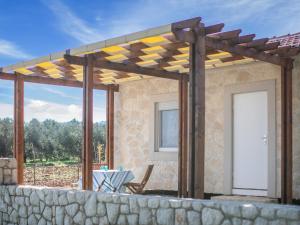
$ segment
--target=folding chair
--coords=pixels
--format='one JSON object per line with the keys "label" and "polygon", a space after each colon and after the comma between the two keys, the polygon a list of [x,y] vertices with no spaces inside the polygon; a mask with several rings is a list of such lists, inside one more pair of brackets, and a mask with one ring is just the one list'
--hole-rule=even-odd
{"label": "folding chair", "polygon": [[143,179],[141,182],[142,183],[129,182],[125,184],[124,184],[132,193],[137,194],[142,194],[144,192],[144,188],[146,185],[149,179],[153,169],[154,165],[148,165],[148,167]]}

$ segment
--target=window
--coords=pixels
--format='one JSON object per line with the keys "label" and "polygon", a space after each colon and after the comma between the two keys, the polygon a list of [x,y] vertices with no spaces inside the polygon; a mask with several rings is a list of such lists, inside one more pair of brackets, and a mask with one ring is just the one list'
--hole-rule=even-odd
{"label": "window", "polygon": [[158,152],[173,152],[178,150],[178,134],[179,130],[178,109],[178,105],[176,101],[171,101],[173,102],[163,102],[155,103],[155,151]]}

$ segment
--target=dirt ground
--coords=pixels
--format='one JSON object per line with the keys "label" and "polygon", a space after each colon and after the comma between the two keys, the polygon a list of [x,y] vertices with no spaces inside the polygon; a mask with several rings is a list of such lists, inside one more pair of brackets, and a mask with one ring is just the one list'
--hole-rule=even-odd
{"label": "dirt ground", "polygon": [[53,187],[76,187],[78,180],[81,175],[81,167],[79,164],[77,165],[52,166],[39,166],[33,167],[35,166],[25,167],[24,170],[25,174],[25,178],[24,183],[30,185],[44,186]]}

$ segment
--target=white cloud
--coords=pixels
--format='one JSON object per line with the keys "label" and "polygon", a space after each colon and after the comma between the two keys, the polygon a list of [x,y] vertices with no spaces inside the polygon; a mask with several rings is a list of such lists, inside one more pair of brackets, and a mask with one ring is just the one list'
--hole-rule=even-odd
{"label": "white cloud", "polygon": [[6,56],[11,58],[22,59],[28,59],[33,58],[33,56],[25,52],[21,49],[15,44],[12,42],[6,40],[0,39],[0,55]]}
{"label": "white cloud", "polygon": [[[59,122],[66,122],[75,119],[81,121],[82,119],[82,109],[80,105],[70,104],[59,104],[51,102],[44,101],[32,99],[25,99],[24,115],[26,123],[36,117],[39,121],[43,121],[47,119],[51,119],[55,120]],[[10,117],[11,119],[13,116],[13,104],[0,103],[0,118]],[[105,110],[94,106],[94,121],[104,121],[106,118]]]}
{"label": "white cloud", "polygon": [[13,110],[13,105],[11,104],[4,103],[0,103],[0,118],[7,118],[5,117],[13,118],[14,113]]}
{"label": "white cloud", "polygon": [[57,90],[54,88],[43,87],[43,91],[44,90],[50,93],[55,94],[61,97],[66,98],[77,100],[81,100],[81,98],[70,95],[65,93],[65,92]]}
{"label": "white cloud", "polygon": [[[29,121],[33,118],[35,118],[41,121],[43,121],[46,119],[53,119],[57,121],[62,122],[69,121],[75,118],[77,120],[81,121],[82,119],[82,109],[80,105],[70,104],[59,104],[45,101],[30,99],[26,105],[25,106],[25,121]],[[105,120],[105,115],[106,117],[104,110],[95,107],[94,110],[94,121],[100,121]]]}
{"label": "white cloud", "polygon": [[228,0],[230,1],[226,1],[222,4],[218,1],[214,1],[215,3],[214,7],[215,13],[217,13],[220,18],[222,18],[222,21],[225,21],[229,23],[238,23],[238,24],[242,23],[246,20],[250,19],[253,20],[253,17],[258,14],[267,12],[269,10],[278,3],[278,1],[270,0],[238,0],[240,1]]}
{"label": "white cloud", "polygon": [[205,23],[208,24],[223,22],[231,29],[234,27],[244,27],[245,23],[259,26],[260,27],[268,27],[267,32],[261,32],[265,35],[275,35],[298,31],[298,24],[300,20],[300,1],[298,0],[270,0],[204,0],[159,0],[159,2],[155,0],[142,0],[131,2],[120,2],[120,4],[116,4],[113,10],[110,17],[103,17],[99,7],[99,14],[95,16],[93,24],[89,24],[83,20],[80,16],[72,12],[71,8],[62,3],[63,0],[56,0],[54,1],[47,1],[46,4],[54,13],[58,19],[61,29],[67,34],[84,43],[90,43],[94,41],[98,41],[108,37],[116,36],[141,30],[154,26],[156,26],[197,16],[202,16]]}
{"label": "white cloud", "polygon": [[293,33],[298,32],[300,31],[299,27],[300,19],[300,1],[298,0],[291,0],[287,1],[283,1],[285,2],[281,5],[272,8],[274,13],[270,15],[266,13],[266,20],[270,22],[272,27],[273,30],[274,28],[274,35],[283,35],[289,33]]}
{"label": "white cloud", "polygon": [[96,29],[90,26],[83,20],[72,11],[69,7],[58,0],[55,0],[51,1],[43,1],[48,8],[52,11],[57,18],[59,23],[60,28],[63,32],[72,37],[83,43],[89,43],[101,40],[103,38],[100,32]]}
{"label": "white cloud", "polygon": [[[183,0],[159,0],[159,5],[156,0],[143,0],[136,3],[126,11],[125,15],[118,17],[113,23],[116,25],[111,27],[117,34],[118,30],[124,31],[128,27],[125,25],[129,23],[128,32],[132,32],[131,27],[138,26],[142,29],[153,26],[151,24],[159,25],[197,16],[201,16],[204,24],[212,24],[221,22],[225,23],[225,30],[242,28],[244,33],[254,32],[258,34],[258,37],[265,36],[283,35],[289,33],[299,32],[300,14],[300,0],[238,0]],[[118,20],[124,26],[119,30]]]}
{"label": "white cloud", "polygon": [[[187,0],[160,0],[159,3],[155,0],[145,0],[143,1],[139,1],[127,10],[126,15],[117,19],[123,24],[146,24],[150,21],[154,21],[158,24],[163,24],[158,21],[167,21],[171,22],[190,18],[194,16],[201,16],[204,23],[224,22],[228,25],[236,26],[248,22],[268,22],[277,21],[275,22],[283,25],[279,26],[275,26],[271,29],[278,29],[296,21],[299,23],[300,15],[300,0],[238,0]],[[261,18],[267,21],[258,21]]]}
{"label": "white cloud", "polygon": [[34,118],[39,119],[37,120],[43,121],[47,119],[52,119],[56,120],[60,122],[69,121],[75,118],[77,120],[81,120],[81,109],[78,107],[70,105],[66,105],[49,102],[38,100],[31,99],[27,101],[26,100],[25,109],[25,121],[29,121]]}

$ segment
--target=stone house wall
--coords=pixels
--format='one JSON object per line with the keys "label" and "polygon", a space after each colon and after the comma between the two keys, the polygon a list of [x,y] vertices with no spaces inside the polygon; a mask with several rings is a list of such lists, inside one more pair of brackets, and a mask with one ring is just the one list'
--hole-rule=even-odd
{"label": "stone house wall", "polygon": [[[153,122],[150,118],[152,113],[151,108],[152,100],[153,96],[158,96],[171,93],[178,94],[178,81],[156,78],[151,78],[142,80],[125,83],[120,85],[119,93],[116,93],[116,99],[115,108],[116,112],[115,127],[115,166],[121,165],[126,168],[132,169],[138,180],[142,179],[148,164],[154,163],[154,170],[147,186],[148,189],[154,189],[177,190],[177,160],[175,155],[174,160],[153,160],[150,154],[154,151],[152,146],[150,128]],[[277,195],[280,196],[280,169],[281,129],[281,106],[280,67],[262,62],[254,62],[249,64],[229,66],[221,68],[211,69],[206,71],[206,132],[205,145],[206,149],[205,162],[205,192],[210,193],[223,193],[224,173],[224,90],[227,85],[241,84],[266,80],[276,80],[276,112],[277,182]],[[300,57],[298,57],[294,65],[293,77],[294,85],[293,101],[294,127],[293,133],[294,143],[294,172],[293,176],[294,182],[294,197],[300,198],[300,88]]]}
{"label": "stone house wall", "polygon": [[300,207],[274,204],[255,204],[239,202],[235,202],[183,199],[151,196],[116,194],[110,194],[98,192],[61,189],[22,186],[2,186],[0,188],[0,224],[21,225],[25,224],[36,225],[44,225],[48,224],[59,225],[93,225],[124,224],[135,225],[139,224],[144,225],[150,224],[167,225],[180,224],[203,225],[221,225],[244,224],[262,225],[267,224],[284,224],[295,225],[300,223]]}

